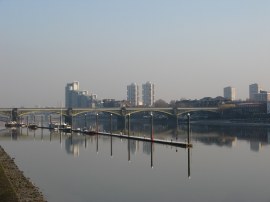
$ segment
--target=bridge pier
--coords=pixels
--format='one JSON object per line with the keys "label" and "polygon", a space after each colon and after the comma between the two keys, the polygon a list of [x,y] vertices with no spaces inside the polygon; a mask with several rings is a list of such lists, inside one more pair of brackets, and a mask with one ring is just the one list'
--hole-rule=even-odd
{"label": "bridge pier", "polygon": [[13,108],[11,114],[11,121],[16,121],[16,123],[19,119],[18,113],[18,109],[17,108]]}
{"label": "bridge pier", "polygon": [[123,130],[125,127],[125,117],[123,116],[117,116],[117,126],[118,130]]}
{"label": "bridge pier", "polygon": [[73,122],[72,124],[73,121],[72,118],[73,120],[72,112],[72,108],[68,108],[67,111],[67,116],[65,116],[65,123],[66,123],[72,127]]}

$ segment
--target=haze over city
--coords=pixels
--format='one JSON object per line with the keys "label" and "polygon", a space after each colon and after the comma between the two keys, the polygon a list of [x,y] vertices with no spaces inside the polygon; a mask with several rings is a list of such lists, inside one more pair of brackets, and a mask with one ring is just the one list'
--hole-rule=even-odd
{"label": "haze over city", "polygon": [[140,85],[148,81],[155,83],[156,99],[173,100],[178,100],[182,98],[193,99],[199,99],[206,96],[214,97],[223,95],[223,87],[232,86],[237,89],[237,99],[246,99],[248,95],[248,86],[252,83],[258,83],[266,90],[270,90],[269,76],[270,70],[270,61],[269,57],[270,47],[270,12],[270,1],[237,0],[217,1],[210,0],[202,1],[166,1],[154,0],[144,1],[140,0],[132,1],[121,0],[109,1],[69,1],[65,0],[53,1],[37,1],[1,0],[0,5],[0,88],[1,98],[0,107],[23,106],[59,106],[64,100],[64,88],[68,82],[79,81],[81,89],[97,94],[100,99],[105,98],[126,99],[126,86],[133,82]]}

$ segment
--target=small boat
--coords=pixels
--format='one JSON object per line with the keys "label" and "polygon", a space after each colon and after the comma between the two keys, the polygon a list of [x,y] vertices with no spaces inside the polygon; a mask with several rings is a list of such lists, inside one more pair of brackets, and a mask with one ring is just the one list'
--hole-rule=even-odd
{"label": "small boat", "polygon": [[24,123],[17,123],[17,127],[26,127],[26,124]]}
{"label": "small boat", "polygon": [[71,133],[72,131],[71,127],[68,126],[64,128],[63,127],[62,131],[67,133]]}
{"label": "small boat", "polygon": [[77,133],[79,133],[84,132],[80,129],[82,128],[79,128],[72,130]]}
{"label": "small boat", "polygon": [[72,130],[71,126],[65,123],[64,124],[60,124],[59,126],[59,130],[60,130],[67,133],[71,133],[72,131]]}
{"label": "small boat", "polygon": [[36,130],[38,127],[38,125],[34,123],[30,123],[28,126],[29,129]]}
{"label": "small boat", "polygon": [[93,135],[97,134],[97,132],[93,130],[90,130],[83,132],[88,135]]}
{"label": "small boat", "polygon": [[58,123],[50,123],[48,127],[49,127],[50,130],[59,130],[60,126],[60,124]]}
{"label": "small boat", "polygon": [[5,127],[9,128],[13,127],[17,127],[17,122],[13,121],[9,121],[11,122],[6,122],[5,125]]}

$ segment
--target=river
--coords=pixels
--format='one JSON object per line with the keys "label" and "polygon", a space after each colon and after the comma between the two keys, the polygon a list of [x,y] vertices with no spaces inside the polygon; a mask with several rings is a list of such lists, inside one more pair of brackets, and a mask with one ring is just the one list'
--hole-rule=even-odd
{"label": "river", "polygon": [[[269,189],[270,185],[270,177],[269,173],[270,167],[270,128],[251,127],[191,126],[193,148],[187,149],[117,138],[99,135],[89,136],[78,134],[68,134],[45,130],[27,130],[26,128],[13,130],[0,127],[0,144],[15,161],[18,166],[33,183],[40,188],[45,197],[49,202],[86,201],[104,202],[115,201],[143,202],[184,201],[198,202],[225,201],[260,201],[265,202],[270,201]],[[181,127],[177,130],[166,126],[156,125],[155,138],[185,141],[187,132],[185,127]],[[131,127],[133,134],[147,136],[149,127],[140,125]],[[135,130],[142,127],[147,130]]]}

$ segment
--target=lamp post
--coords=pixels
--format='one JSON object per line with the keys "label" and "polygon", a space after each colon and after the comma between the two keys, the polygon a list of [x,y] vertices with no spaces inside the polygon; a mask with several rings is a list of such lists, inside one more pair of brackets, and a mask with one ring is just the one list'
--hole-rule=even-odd
{"label": "lamp post", "polygon": [[96,115],[96,132],[97,134],[99,129],[98,126],[98,112]]}
{"label": "lamp post", "polygon": [[112,114],[110,114],[110,132],[112,135]]}
{"label": "lamp post", "polygon": [[86,122],[86,115],[88,114],[84,114],[84,129],[86,130],[87,123]]}
{"label": "lamp post", "polygon": [[153,135],[154,131],[153,122],[153,113],[152,112],[150,113],[151,119],[151,139],[153,142]]}
{"label": "lamp post", "polygon": [[130,114],[128,114],[128,138],[130,135]]}
{"label": "lamp post", "polygon": [[190,144],[190,115],[189,112],[187,115],[188,121],[187,125],[188,123],[188,144]]}
{"label": "lamp post", "polygon": [[111,147],[111,158],[112,156],[112,114],[110,114],[110,131],[111,135],[110,139]]}

